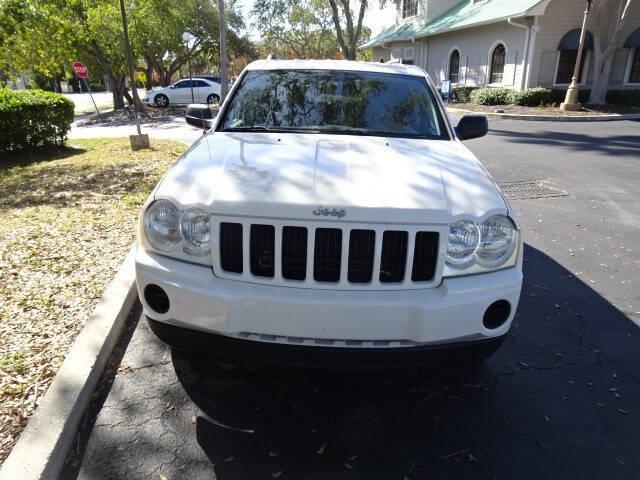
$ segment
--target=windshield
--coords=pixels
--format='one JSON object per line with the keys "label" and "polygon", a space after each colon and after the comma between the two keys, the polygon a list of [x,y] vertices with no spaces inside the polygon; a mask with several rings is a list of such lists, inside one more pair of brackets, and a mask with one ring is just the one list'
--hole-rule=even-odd
{"label": "windshield", "polygon": [[444,121],[425,78],[416,76],[383,73],[321,70],[260,70],[246,72],[230,103],[220,127],[222,131],[254,130],[259,131],[301,131],[319,133],[351,134],[436,139],[448,139]]}

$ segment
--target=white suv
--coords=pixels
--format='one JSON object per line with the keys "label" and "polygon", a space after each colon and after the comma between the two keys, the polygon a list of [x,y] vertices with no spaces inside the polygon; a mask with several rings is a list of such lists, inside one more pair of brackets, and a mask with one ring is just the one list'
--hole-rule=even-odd
{"label": "white suv", "polygon": [[136,260],[138,292],[153,331],[168,344],[229,358],[312,365],[335,365],[355,367],[414,365],[456,358],[483,358],[497,349],[508,331],[518,303],[522,281],[522,244],[515,214],[486,170],[460,141],[487,133],[487,123],[484,117],[464,117],[456,129],[451,126],[433,84],[422,69],[407,65],[337,61],[265,60],[252,63],[245,69],[208,132],[183,155],[152,193],[143,210]]}

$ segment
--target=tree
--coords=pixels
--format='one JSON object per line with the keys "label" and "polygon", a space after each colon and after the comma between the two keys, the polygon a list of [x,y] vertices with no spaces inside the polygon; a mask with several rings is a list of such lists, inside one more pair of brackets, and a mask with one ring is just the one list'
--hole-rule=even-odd
{"label": "tree", "polygon": [[[168,85],[175,74],[185,66],[190,57],[193,63],[200,64],[202,59],[219,59],[219,21],[218,10],[210,0],[139,0],[131,14],[131,33],[133,49],[144,61],[145,66],[139,66],[140,70],[145,72],[147,77],[147,87],[151,88],[155,72],[161,85]],[[252,46],[248,40],[237,33],[244,28],[244,21],[235,3],[230,2],[226,10],[228,49],[231,55],[253,55]],[[193,37],[193,41],[186,46],[182,39],[183,32],[189,32]],[[198,58],[200,62],[193,61]]]}
{"label": "tree", "polygon": [[594,76],[589,101],[593,104],[601,104],[605,103],[618,35],[622,29],[628,16],[629,8],[634,0],[596,0],[590,15],[590,29],[594,34],[595,39],[594,54]]}
{"label": "tree", "polygon": [[360,43],[363,26],[362,24],[365,12],[368,5],[368,0],[360,0],[360,4],[357,13],[351,9],[350,0],[329,0],[338,43],[339,46],[345,59],[350,60],[355,60],[357,55],[357,49]]}
{"label": "tree", "polygon": [[[0,5],[0,75],[15,76],[28,70],[48,78],[68,74],[70,62],[80,59],[89,66],[92,76],[107,76],[113,87],[114,108],[124,108],[124,97],[131,103],[132,99],[125,87],[127,67],[123,37],[122,19],[118,2],[113,0],[1,0]],[[165,86],[185,64],[190,55],[213,60],[218,54],[218,13],[210,0],[136,0],[135,4],[127,1],[127,14],[129,18],[130,38],[136,71],[146,73],[148,87],[156,74]],[[237,7],[232,1],[227,12],[229,49],[232,54],[253,55],[252,43],[236,34],[245,25]],[[187,49],[182,42],[182,33],[190,31],[196,38],[196,42]]]}
{"label": "tree", "polygon": [[339,53],[336,35],[333,29],[333,23],[331,9],[326,0],[270,0],[255,2],[252,14],[256,19],[257,27],[261,34],[261,47],[264,53],[272,53],[286,57],[292,56],[300,59],[315,58],[335,58]]}

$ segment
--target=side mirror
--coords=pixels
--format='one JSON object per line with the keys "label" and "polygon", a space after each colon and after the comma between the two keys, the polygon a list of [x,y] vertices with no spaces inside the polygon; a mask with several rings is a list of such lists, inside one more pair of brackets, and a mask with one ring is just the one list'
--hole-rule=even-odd
{"label": "side mirror", "polygon": [[190,125],[200,128],[204,128],[208,129],[212,127],[215,116],[208,104],[189,104],[186,110],[186,122]]}
{"label": "side mirror", "polygon": [[474,115],[470,115],[462,117],[458,125],[455,129],[456,136],[461,140],[466,140],[478,138],[485,136],[488,132],[488,122],[486,116]]}

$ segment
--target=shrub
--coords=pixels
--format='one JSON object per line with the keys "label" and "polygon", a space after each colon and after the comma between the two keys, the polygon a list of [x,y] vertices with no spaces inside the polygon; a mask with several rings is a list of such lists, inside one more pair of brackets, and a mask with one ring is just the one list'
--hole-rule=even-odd
{"label": "shrub", "polygon": [[516,105],[534,107],[554,103],[553,95],[551,90],[543,87],[538,87],[536,88],[532,88],[521,91],[514,92],[514,102]]}
{"label": "shrub", "polygon": [[[565,101],[567,89],[551,89],[552,97],[552,102],[559,105]],[[590,89],[579,89],[578,101],[581,103],[587,103],[590,95]]]}
{"label": "shrub", "polygon": [[477,104],[486,105],[506,105],[514,103],[514,95],[515,91],[511,89],[501,88],[481,88],[470,92],[470,101]]}
{"label": "shrub", "polygon": [[99,83],[89,83],[89,86],[92,92],[105,92],[106,90],[105,86]]}
{"label": "shrub", "polygon": [[470,95],[473,91],[478,89],[478,87],[466,86],[462,86],[460,87],[456,87],[452,88],[452,102],[468,103],[470,100]]}
{"label": "shrub", "polygon": [[32,149],[44,145],[60,144],[64,141],[72,123],[74,114],[74,103],[62,95],[40,90],[30,90],[14,91],[6,88],[0,90],[0,152]]}
{"label": "shrub", "polygon": [[607,103],[619,105],[630,106],[640,106],[640,90],[611,90],[607,92],[606,99]]}

